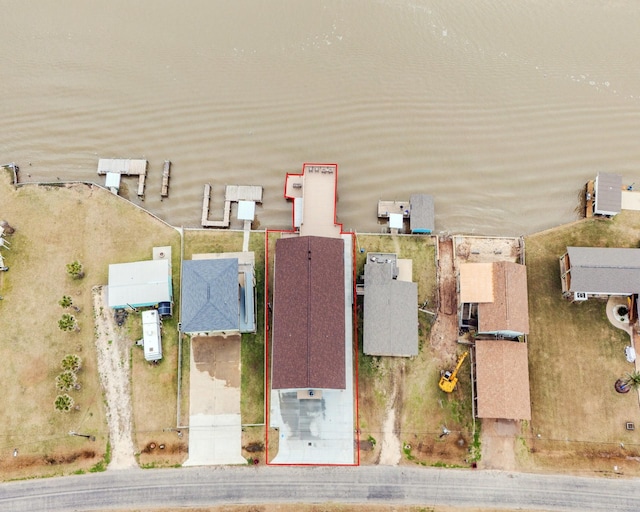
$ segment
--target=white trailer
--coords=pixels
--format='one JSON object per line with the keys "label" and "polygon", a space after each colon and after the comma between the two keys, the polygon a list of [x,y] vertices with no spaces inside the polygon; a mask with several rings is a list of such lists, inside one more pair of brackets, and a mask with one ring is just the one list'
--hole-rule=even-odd
{"label": "white trailer", "polygon": [[142,312],[143,344],[145,360],[155,362],[162,359],[162,349],[160,323],[160,319],[157,310],[148,310]]}

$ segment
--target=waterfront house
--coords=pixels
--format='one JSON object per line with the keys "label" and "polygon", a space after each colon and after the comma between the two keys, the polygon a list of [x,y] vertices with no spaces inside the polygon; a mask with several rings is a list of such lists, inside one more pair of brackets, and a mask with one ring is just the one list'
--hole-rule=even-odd
{"label": "waterfront house", "polygon": [[[364,269],[364,319],[363,350],[365,354],[379,356],[391,356],[410,357],[418,354],[418,325],[417,310],[418,294],[417,283],[411,282],[411,260],[399,260],[396,254],[368,253]],[[401,267],[405,268],[406,272],[401,272]]]}
{"label": "waterfront house", "polygon": [[342,225],[336,222],[337,165],[332,164],[304,164],[302,174],[286,174],[285,197],[293,202],[293,231],[282,232],[276,242],[272,271],[272,307],[270,311],[272,322],[267,353],[269,358],[268,425],[278,431],[278,451],[274,458],[267,456],[269,464],[355,464],[355,410],[357,398],[354,391],[353,342],[353,264],[354,246],[352,234],[342,232]]}
{"label": "waterfront house", "polygon": [[560,272],[563,296],[574,301],[586,300],[591,297],[604,298],[611,296],[630,296],[640,293],[640,249],[634,248],[567,247],[567,252],[560,259]]}
{"label": "waterfront house", "polygon": [[181,321],[181,331],[188,334],[209,335],[219,333],[230,333],[239,332],[240,307],[239,296],[238,269],[238,258],[221,258],[219,259],[185,260],[182,266]]}
{"label": "waterfront house", "polygon": [[514,339],[529,333],[529,326],[526,266],[512,262],[501,261],[490,263],[464,263],[460,265],[459,273],[460,307],[459,324],[461,329],[473,331],[478,335]]}

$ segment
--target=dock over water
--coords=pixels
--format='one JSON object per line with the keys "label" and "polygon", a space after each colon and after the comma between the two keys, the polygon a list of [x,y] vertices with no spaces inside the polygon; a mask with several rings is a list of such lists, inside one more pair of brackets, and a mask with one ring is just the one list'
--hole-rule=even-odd
{"label": "dock over water", "polygon": [[98,163],[98,167],[97,171],[98,175],[102,175],[115,174],[129,176],[138,176],[138,184],[137,195],[140,197],[144,197],[144,192],[148,161],[144,159],[105,159],[101,158]]}
{"label": "dock over water", "polygon": [[225,189],[225,202],[222,220],[209,220],[209,214],[212,186],[207,183],[204,187],[201,223],[202,227],[229,228],[230,222],[231,202],[249,201],[262,203],[263,188],[259,186],[231,185],[227,185]]}

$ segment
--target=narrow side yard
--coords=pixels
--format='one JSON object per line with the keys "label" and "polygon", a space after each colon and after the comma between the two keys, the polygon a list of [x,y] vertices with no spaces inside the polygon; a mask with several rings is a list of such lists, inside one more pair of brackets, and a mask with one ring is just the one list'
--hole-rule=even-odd
{"label": "narrow side yard", "polygon": [[[359,365],[359,399],[361,442],[361,460],[363,464],[407,464],[468,466],[465,461],[472,438],[470,379],[467,372],[461,372],[458,387],[454,393],[447,395],[438,388],[440,370],[456,361],[457,355],[444,347],[455,347],[455,339],[440,344],[433,341],[433,323],[438,304],[435,238],[422,236],[358,235],[357,276],[362,275],[367,252],[384,252],[397,253],[399,258],[413,259],[413,280],[418,283],[418,303],[414,306],[426,311],[418,311],[419,331],[419,355],[411,358],[376,357],[364,355],[362,351],[363,315],[362,304],[358,303]],[[451,433],[442,436],[444,426]]]}

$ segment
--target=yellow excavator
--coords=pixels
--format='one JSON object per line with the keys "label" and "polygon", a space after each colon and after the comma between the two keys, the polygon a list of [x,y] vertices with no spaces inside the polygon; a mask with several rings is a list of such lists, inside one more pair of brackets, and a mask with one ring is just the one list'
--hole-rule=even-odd
{"label": "yellow excavator", "polygon": [[458,380],[457,375],[460,368],[468,354],[468,351],[465,351],[459,358],[456,366],[453,372],[446,370],[442,375],[440,379],[439,384],[440,389],[447,393],[453,392],[457,384]]}

